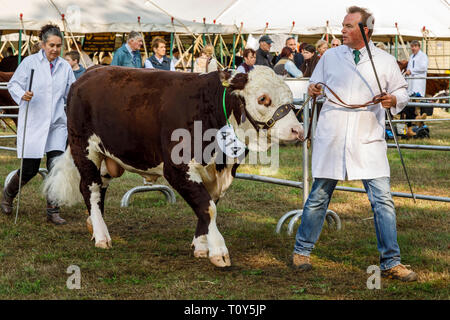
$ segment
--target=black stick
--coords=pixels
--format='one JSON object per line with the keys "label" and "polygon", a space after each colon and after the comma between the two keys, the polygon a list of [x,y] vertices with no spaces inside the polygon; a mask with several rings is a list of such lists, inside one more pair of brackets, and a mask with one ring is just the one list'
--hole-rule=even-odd
{"label": "black stick", "polygon": [[[385,109],[387,117],[396,145],[400,158],[406,177],[414,202],[416,202],[416,199],[414,194],[412,188],[410,181],[399,145],[397,136],[393,125],[391,116],[390,111],[389,109]],[[382,89],[376,70],[373,60],[372,56],[366,36],[364,31],[364,27],[362,23],[360,23],[362,22],[358,23],[368,54],[369,58],[371,62],[374,73],[376,78],[380,93],[381,96],[385,95],[385,94]]]}
{"label": "black stick", "polygon": [[[15,219],[15,225],[17,222],[18,214],[20,206],[21,185],[22,183],[23,162],[24,157],[25,137],[27,123],[28,111],[30,100],[28,100],[27,103],[25,113],[24,125],[23,132],[22,146],[21,153],[21,162],[19,178],[19,186],[17,202],[17,207]],[[28,92],[29,91],[31,91],[34,73],[34,69],[31,69],[31,73]]]}

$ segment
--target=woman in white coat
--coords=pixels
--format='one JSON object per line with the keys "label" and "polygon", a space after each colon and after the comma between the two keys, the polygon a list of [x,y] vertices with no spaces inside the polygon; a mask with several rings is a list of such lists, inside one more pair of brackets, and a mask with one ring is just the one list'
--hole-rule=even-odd
{"label": "woman in white coat", "polygon": [[[67,120],[64,108],[65,102],[71,85],[75,80],[73,72],[68,62],[60,57],[63,37],[58,27],[53,25],[47,25],[42,27],[40,34],[42,50],[24,59],[15,72],[8,84],[8,90],[12,97],[19,106],[19,118],[17,136],[17,152],[18,158],[23,158],[22,187],[38,173],[41,160],[46,153],[47,159],[47,170],[51,170],[53,160],[65,151],[67,139]],[[20,175],[19,170],[12,178],[3,191],[1,205],[2,212],[8,215],[12,213],[14,199],[18,192]],[[64,224],[65,220],[59,216],[59,208],[53,205],[47,201],[47,220],[55,224]],[[23,156],[22,153],[23,135],[26,105],[29,101],[26,135]],[[31,72],[34,68],[34,76],[32,86],[32,91],[28,91]]]}

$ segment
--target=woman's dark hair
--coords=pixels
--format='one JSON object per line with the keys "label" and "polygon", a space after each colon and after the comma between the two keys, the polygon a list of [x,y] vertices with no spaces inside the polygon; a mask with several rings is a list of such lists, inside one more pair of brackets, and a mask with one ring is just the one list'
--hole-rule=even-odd
{"label": "woman's dark hair", "polygon": [[243,57],[248,58],[250,54],[256,54],[255,50],[251,49],[252,48],[249,48],[245,49],[243,53]]}
{"label": "woman's dark hair", "polygon": [[288,47],[284,47],[281,52],[280,54],[280,58],[289,57],[292,53],[293,55],[293,51],[292,49]]}
{"label": "woman's dark hair", "polygon": [[47,41],[50,36],[57,36],[61,38],[62,41],[63,39],[63,37],[61,32],[58,26],[57,25],[47,24],[42,27],[39,34],[39,37],[42,42],[46,43]]}
{"label": "woman's dark hair", "polygon": [[311,53],[315,53],[316,51],[314,46],[310,44],[309,44],[305,46],[303,50],[305,50]]}

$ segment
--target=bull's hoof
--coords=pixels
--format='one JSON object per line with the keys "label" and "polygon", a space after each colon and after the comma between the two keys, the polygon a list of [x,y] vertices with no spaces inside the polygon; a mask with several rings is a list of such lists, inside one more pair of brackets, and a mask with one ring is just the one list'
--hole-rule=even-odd
{"label": "bull's hoof", "polygon": [[112,244],[111,240],[107,241],[106,240],[102,240],[95,244],[95,247],[104,249],[108,249],[112,248]]}
{"label": "bull's hoof", "polygon": [[231,262],[229,254],[222,256],[212,256],[209,258],[211,263],[218,267],[225,268],[225,267],[229,267],[231,266]]}
{"label": "bull's hoof", "polygon": [[208,251],[206,250],[198,250],[194,251],[194,257],[197,258],[207,258],[208,256]]}

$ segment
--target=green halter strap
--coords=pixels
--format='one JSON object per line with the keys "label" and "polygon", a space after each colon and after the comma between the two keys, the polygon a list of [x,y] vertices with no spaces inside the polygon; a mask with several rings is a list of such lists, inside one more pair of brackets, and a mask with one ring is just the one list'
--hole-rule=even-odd
{"label": "green halter strap", "polygon": [[223,109],[224,113],[228,126],[231,126],[229,122],[226,110],[225,101],[226,92],[226,88],[224,88],[223,97]]}

